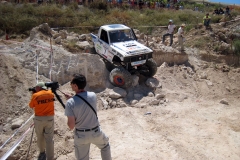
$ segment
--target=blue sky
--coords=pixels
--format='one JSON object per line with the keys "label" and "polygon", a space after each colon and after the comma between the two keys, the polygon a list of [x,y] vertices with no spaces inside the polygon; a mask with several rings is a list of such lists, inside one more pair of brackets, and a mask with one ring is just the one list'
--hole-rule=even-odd
{"label": "blue sky", "polygon": [[214,2],[215,4],[215,2],[219,3],[219,2],[223,4],[225,4],[234,5],[232,4],[240,5],[240,0],[209,0],[210,2]]}

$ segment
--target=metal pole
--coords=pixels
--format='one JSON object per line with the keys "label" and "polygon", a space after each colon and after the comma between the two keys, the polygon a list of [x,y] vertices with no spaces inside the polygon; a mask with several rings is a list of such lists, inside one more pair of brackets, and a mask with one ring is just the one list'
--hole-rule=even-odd
{"label": "metal pole", "polygon": [[53,57],[53,52],[52,45],[51,36],[50,38],[50,51],[51,49],[50,53],[51,55],[50,62],[50,66],[49,77],[52,82],[51,72],[52,72]]}
{"label": "metal pole", "polygon": [[37,63],[36,72],[36,81],[38,84],[38,63],[39,65],[38,61],[38,57],[40,53],[40,50],[36,50],[36,59]]}

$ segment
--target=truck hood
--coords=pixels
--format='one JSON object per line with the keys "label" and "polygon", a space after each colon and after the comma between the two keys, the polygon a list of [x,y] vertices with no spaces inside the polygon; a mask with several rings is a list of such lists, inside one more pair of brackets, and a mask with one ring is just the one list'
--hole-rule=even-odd
{"label": "truck hood", "polygon": [[125,56],[131,56],[141,54],[145,54],[153,52],[150,48],[147,47],[136,41],[126,41],[124,42],[119,42],[113,43],[111,44],[111,48],[117,51],[121,54]]}

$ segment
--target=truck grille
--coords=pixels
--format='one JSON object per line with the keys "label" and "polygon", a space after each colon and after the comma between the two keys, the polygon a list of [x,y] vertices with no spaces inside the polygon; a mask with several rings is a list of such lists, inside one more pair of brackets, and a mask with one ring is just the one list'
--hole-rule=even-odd
{"label": "truck grille", "polygon": [[152,58],[152,53],[148,53],[148,54],[137,55],[129,57],[125,57],[124,60],[125,63],[129,63],[138,61],[145,60],[151,58]]}
{"label": "truck grille", "polygon": [[147,58],[147,55],[138,55],[140,56],[135,56],[130,58],[130,61],[133,62],[143,60]]}

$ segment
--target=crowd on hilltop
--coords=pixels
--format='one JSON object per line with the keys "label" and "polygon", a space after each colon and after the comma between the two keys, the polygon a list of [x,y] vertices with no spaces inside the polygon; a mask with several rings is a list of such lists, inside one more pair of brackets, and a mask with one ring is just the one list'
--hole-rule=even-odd
{"label": "crowd on hilltop", "polygon": [[[109,5],[114,6],[120,6],[120,7],[127,4],[128,5],[132,8],[140,8],[138,9],[147,8],[155,9],[159,8],[176,9],[176,10],[181,9],[183,9],[183,6],[181,0],[105,0]],[[22,3],[28,1],[26,2],[33,3],[38,3],[39,5],[45,3],[57,3],[62,4],[77,3],[80,5],[87,4],[87,5],[91,4],[94,0],[15,0],[15,3]]]}
{"label": "crowd on hilltop", "polygon": [[177,9],[183,9],[183,6],[181,4],[181,0],[166,0],[168,1],[160,0],[128,0],[124,2],[122,1],[124,0],[108,0],[108,4],[109,3],[112,5],[122,5],[123,3],[127,3],[133,8],[139,7],[139,9],[145,8],[149,8],[154,9],[160,8]]}
{"label": "crowd on hilltop", "polygon": [[225,11],[221,8],[218,9],[218,8],[215,9],[213,13],[214,14],[219,15],[224,14],[229,15],[230,13],[230,8],[227,6],[225,9]]}

